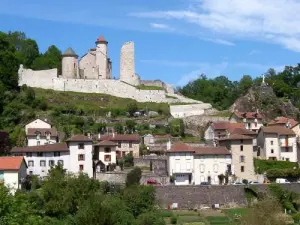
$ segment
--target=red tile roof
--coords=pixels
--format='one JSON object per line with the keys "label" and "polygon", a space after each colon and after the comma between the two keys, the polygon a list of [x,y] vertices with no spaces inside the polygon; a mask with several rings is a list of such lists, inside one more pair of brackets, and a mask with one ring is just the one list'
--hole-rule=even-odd
{"label": "red tile roof", "polygon": [[27,132],[27,136],[34,136],[38,135],[35,133],[38,132],[42,135],[40,136],[46,136],[47,133],[50,133],[51,135],[51,137],[57,137],[58,135],[57,129],[53,127],[54,128],[28,128]]}
{"label": "red tile roof", "polygon": [[195,153],[195,155],[231,155],[231,154],[226,147],[194,147]]}
{"label": "red tile roof", "polygon": [[55,144],[51,144],[35,146],[25,147],[16,147],[11,149],[11,153],[18,153],[35,152],[55,152],[53,151],[68,152],[69,150],[68,145],[65,143],[57,143]]}
{"label": "red tile roof", "polygon": [[243,118],[252,119],[259,118],[257,119],[262,119],[263,117],[263,115],[259,113],[253,112],[234,112],[234,116],[235,114],[238,118],[242,119]]}
{"label": "red tile roof", "polygon": [[106,135],[100,136],[100,139],[98,140],[104,141],[102,140],[117,141],[130,141],[139,142],[140,140],[140,136],[137,134],[116,134],[114,135]]}
{"label": "red tile roof", "polygon": [[107,42],[103,36],[99,36],[96,41],[97,42]]}
{"label": "red tile roof", "polygon": [[216,122],[212,123],[212,125],[213,129],[218,130],[225,130],[232,129],[230,130],[237,128],[244,128],[244,125],[240,123],[236,123],[224,122]]}
{"label": "red tile roof", "polygon": [[269,126],[267,127],[261,127],[262,132],[266,133],[270,133],[282,135],[289,135],[294,136],[295,134],[296,133],[292,130],[291,129],[280,126]]}
{"label": "red tile roof", "polygon": [[234,128],[231,132],[230,130],[230,134],[235,134],[248,135],[252,136],[257,135],[257,133],[253,131],[243,128]]}
{"label": "red tile roof", "polygon": [[174,144],[173,144],[171,148],[168,152],[193,152],[195,151],[194,148],[182,142],[178,142]]}
{"label": "red tile roof", "polygon": [[21,166],[23,161],[25,162],[23,156],[7,156],[3,157],[0,157],[0,170],[19,170]]}
{"label": "red tile roof", "polygon": [[118,144],[114,142],[108,140],[104,140],[102,141],[101,141],[98,143],[93,146],[117,146]]}
{"label": "red tile roof", "polygon": [[279,117],[275,118],[273,121],[272,119],[268,125],[269,126],[280,125],[284,125],[288,123],[290,123],[291,127],[291,128],[297,125],[298,123],[297,121],[291,118],[283,117]]}
{"label": "red tile roof", "polygon": [[90,138],[84,135],[73,135],[72,137],[67,140],[67,142],[73,141],[84,142],[90,142],[94,141]]}

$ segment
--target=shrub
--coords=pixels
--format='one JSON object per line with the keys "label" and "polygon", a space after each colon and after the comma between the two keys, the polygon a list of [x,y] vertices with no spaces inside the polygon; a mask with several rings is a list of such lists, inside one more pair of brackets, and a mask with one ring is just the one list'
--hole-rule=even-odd
{"label": "shrub", "polygon": [[140,181],[142,173],[141,169],[138,167],[133,167],[135,168],[131,170],[127,175],[126,181],[126,185],[127,187],[129,186],[138,185]]}
{"label": "shrub", "polygon": [[172,215],[171,220],[170,219],[171,224],[177,224],[177,216],[176,215]]}
{"label": "shrub", "polygon": [[293,169],[294,167],[298,168],[298,164],[294,162],[285,161],[281,161],[267,160],[254,159],[254,166],[256,171],[254,172],[261,174],[265,172],[270,169]]}
{"label": "shrub", "polygon": [[300,221],[300,213],[296,213],[292,215],[292,217],[295,223],[299,223]]}
{"label": "shrub", "polygon": [[300,169],[294,169],[290,168],[286,169],[279,169],[273,168],[275,169],[270,169],[266,171],[268,179],[269,178],[284,178],[284,177],[299,178],[300,176]]}
{"label": "shrub", "polygon": [[244,179],[243,178],[242,183],[247,185],[248,184],[248,180],[246,179]]}

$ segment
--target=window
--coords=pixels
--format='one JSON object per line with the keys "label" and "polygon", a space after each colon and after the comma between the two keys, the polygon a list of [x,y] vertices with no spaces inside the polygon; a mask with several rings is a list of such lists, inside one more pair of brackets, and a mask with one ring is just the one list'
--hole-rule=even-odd
{"label": "window", "polygon": [[121,148],[121,142],[118,142],[118,148]]}
{"label": "window", "polygon": [[83,171],[84,170],[84,166],[83,165],[79,165],[79,171]]}
{"label": "window", "polygon": [[39,157],[43,157],[43,152],[38,152],[37,155]]}
{"label": "window", "polygon": [[205,172],[205,166],[206,165],[202,164],[200,166],[200,172],[203,173]]}
{"label": "window", "polygon": [[33,167],[34,166],[34,162],[35,161],[31,160],[29,161],[28,162],[28,167]]}
{"label": "window", "polygon": [[45,167],[46,165],[46,161],[44,160],[40,160],[40,165],[41,167]]}
{"label": "window", "polygon": [[248,123],[248,127],[250,130],[251,124],[251,123]]}
{"label": "window", "polygon": [[110,153],[111,152],[111,148],[105,148],[104,151],[106,153]]}
{"label": "window", "polygon": [[54,155],[55,157],[59,157],[60,156],[60,152],[54,152]]}
{"label": "window", "polygon": [[26,155],[26,157],[32,157],[32,153],[31,152],[27,152]]}
{"label": "window", "polygon": [[62,160],[58,160],[58,165],[64,166],[62,165],[64,165],[64,161]]}
{"label": "window", "polygon": [[129,148],[132,148],[132,142],[129,142]]}
{"label": "window", "polygon": [[55,165],[55,161],[53,160],[49,160],[49,165],[50,167]]}
{"label": "window", "polygon": [[289,158],[284,159],[287,161],[289,161]]}
{"label": "window", "polygon": [[79,143],[78,145],[78,149],[84,149],[84,144],[83,143]]}
{"label": "window", "polygon": [[243,143],[243,139],[242,140],[241,138],[240,143]]}
{"label": "window", "polygon": [[78,157],[78,161],[84,161],[85,159],[85,158],[84,154],[79,154]]}
{"label": "window", "polygon": [[187,163],[186,166],[186,170],[189,171],[191,170],[191,163]]}
{"label": "window", "polygon": [[104,157],[104,161],[109,162],[111,161],[111,155],[105,155]]}
{"label": "window", "polygon": [[271,153],[274,153],[274,151],[275,150],[271,149]]}
{"label": "window", "polygon": [[244,166],[241,166],[241,172],[244,172]]}
{"label": "window", "polygon": [[214,164],[214,172],[217,173],[219,169],[219,168],[218,164]]}
{"label": "window", "polygon": [[190,153],[186,153],[186,159],[189,160],[191,159],[191,154]]}
{"label": "window", "polygon": [[40,133],[38,132],[35,134],[37,135],[36,138],[38,141],[40,138]]}
{"label": "window", "polygon": [[29,171],[29,175],[33,175],[33,171]]}
{"label": "window", "polygon": [[178,160],[180,159],[180,153],[175,153],[175,159]]}
{"label": "window", "polygon": [[245,162],[245,156],[240,156],[240,162]]}
{"label": "window", "polygon": [[243,151],[243,145],[240,145],[240,151]]}
{"label": "window", "polygon": [[271,145],[273,145],[273,141],[271,141]]}
{"label": "window", "polygon": [[40,144],[40,141],[37,141],[37,146],[41,145]]}

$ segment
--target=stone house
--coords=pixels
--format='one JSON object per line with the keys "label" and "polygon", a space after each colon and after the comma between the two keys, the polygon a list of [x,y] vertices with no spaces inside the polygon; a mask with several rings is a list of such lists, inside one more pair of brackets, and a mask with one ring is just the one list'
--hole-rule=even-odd
{"label": "stone house", "polygon": [[168,169],[169,175],[175,177],[175,185],[189,185],[193,184],[198,185],[202,182],[207,182],[211,184],[219,184],[219,180],[218,175],[222,174],[224,175],[231,167],[231,155],[229,151],[224,147],[192,147],[184,143],[179,142],[174,144],[170,150],[167,154],[168,158]]}
{"label": "stone house", "polygon": [[232,156],[232,165],[231,169],[232,173],[236,177],[238,181],[242,181],[243,179],[247,179],[248,181],[252,181],[257,180],[255,173],[253,161],[253,137],[248,136],[240,134],[233,134],[225,138],[219,139],[219,146],[227,147],[229,150]]}
{"label": "stone house", "polygon": [[108,168],[110,164],[116,164],[117,162],[116,148],[118,144],[114,142],[107,140],[105,140],[103,141],[98,142],[100,143],[94,144],[94,152],[93,159],[95,167],[95,172],[102,172],[107,171],[110,169]]}
{"label": "stone house", "polygon": [[295,132],[292,130],[283,126],[269,126],[267,127],[262,127],[259,131],[257,139],[259,150],[258,149],[260,158],[272,160],[282,160],[294,162],[297,162],[297,141]]}
{"label": "stone house", "polygon": [[143,136],[142,137],[142,143],[146,146],[150,153],[163,154],[166,152],[164,151],[170,150],[171,146],[171,135],[157,135],[147,134]]}
{"label": "stone house", "polygon": [[14,194],[16,190],[21,188],[22,181],[26,178],[27,174],[26,171],[27,166],[24,157],[18,156],[3,156],[5,157],[0,157],[0,183],[2,183],[7,187],[9,188],[11,193]]}
{"label": "stone house", "polygon": [[117,158],[118,157],[122,157],[126,155],[127,154],[131,154],[134,156],[133,157],[137,158],[139,157],[140,137],[138,134],[119,134],[113,133],[110,135],[102,135],[100,136],[99,141],[105,141],[103,140],[111,141],[117,144],[116,151]]}
{"label": "stone house", "polygon": [[229,119],[230,122],[237,123],[242,123],[246,129],[254,131],[254,132],[258,132],[258,131],[263,125],[263,118],[264,118],[262,114],[255,112],[234,112]]}
{"label": "stone house", "polygon": [[24,147],[17,147],[12,149],[11,153],[16,156],[24,156],[26,162],[28,166],[27,171],[29,175],[38,175],[42,177],[47,176],[49,170],[54,166],[59,164],[63,166],[63,168],[72,173],[77,174],[81,172],[88,174],[89,177],[93,177],[93,162],[92,158],[93,144],[91,139],[86,136],[82,135],[74,135],[64,143],[59,143],[44,145]]}
{"label": "stone house", "polygon": [[58,143],[59,141],[59,137],[57,129],[51,125],[48,121],[44,121],[40,119],[36,119],[25,126],[25,130],[26,136],[27,146],[36,146],[41,145]]}

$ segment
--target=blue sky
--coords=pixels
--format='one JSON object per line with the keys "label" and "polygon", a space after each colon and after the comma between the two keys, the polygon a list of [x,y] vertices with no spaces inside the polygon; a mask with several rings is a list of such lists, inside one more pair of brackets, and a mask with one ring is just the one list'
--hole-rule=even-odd
{"label": "blue sky", "polygon": [[300,3],[296,0],[177,0],[112,0],[108,1],[90,0],[81,1],[77,0],[53,0],[49,1],[33,0],[1,0],[0,17],[0,30],[6,32],[10,30],[24,31],[28,37],[35,39],[38,43],[41,52],[45,51],[47,47],[53,44],[63,51],[69,47],[73,48],[79,56],[83,55],[89,48],[94,47],[96,38],[102,34],[107,40],[109,55],[113,62],[113,77],[119,77],[119,58],[121,45],[127,41],[135,41],[135,54],[136,72],[144,79],[160,79],[176,86],[185,84],[202,73],[210,77],[225,75],[234,80],[240,79],[243,74],[248,74],[254,77],[259,76],[270,67],[280,70],[286,65],[294,65],[299,62],[300,42]]}

